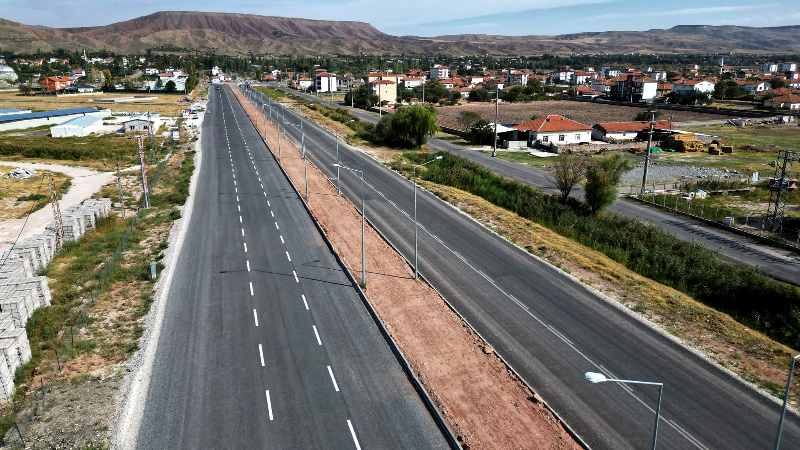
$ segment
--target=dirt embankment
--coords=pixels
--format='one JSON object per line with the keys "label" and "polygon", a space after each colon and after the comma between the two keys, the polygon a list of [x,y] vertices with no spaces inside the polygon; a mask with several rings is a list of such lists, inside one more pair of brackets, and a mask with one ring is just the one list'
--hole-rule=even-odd
{"label": "dirt embankment", "polygon": [[[368,285],[367,296],[450,426],[465,448],[476,449],[580,449],[578,445],[534,393],[515,377],[487,344],[445,304],[441,297],[425,283],[414,279],[413,272],[402,258],[371,227],[366,234]],[[308,205],[351,272],[361,274],[360,214],[347,199],[339,196],[323,174],[310,164]],[[303,159],[295,146],[284,138],[282,144],[282,165],[294,182],[302,182],[304,175]],[[267,123],[268,145],[277,152],[277,130]],[[259,130],[263,134],[263,117],[256,111]],[[234,88],[241,102],[248,101]]]}

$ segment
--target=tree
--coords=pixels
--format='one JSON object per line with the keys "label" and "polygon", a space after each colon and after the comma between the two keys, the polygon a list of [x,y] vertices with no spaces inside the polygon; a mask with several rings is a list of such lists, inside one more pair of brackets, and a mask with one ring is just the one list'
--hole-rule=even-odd
{"label": "tree", "polygon": [[587,166],[585,172],[586,176],[585,191],[585,201],[593,214],[595,214],[613,204],[616,200],[618,196],[618,186],[624,174],[632,168],[632,164],[617,153],[611,157],[602,159]]}
{"label": "tree", "polygon": [[105,69],[103,72],[104,79],[103,84],[103,90],[106,91],[113,91],[115,90],[115,86],[113,78],[109,70]]}
{"label": "tree", "polygon": [[487,102],[490,100],[491,96],[490,92],[484,88],[480,88],[474,89],[469,93],[469,100],[472,101]]}
{"label": "tree", "polygon": [[769,80],[770,87],[773,89],[777,89],[781,88],[786,87],[786,82],[784,79],[780,78],[773,78]]}
{"label": "tree", "polygon": [[583,180],[586,172],[587,162],[585,158],[572,154],[563,153],[556,157],[553,167],[553,172],[548,176],[561,194],[560,199],[565,204],[574,186]]}
{"label": "tree", "polygon": [[483,119],[479,119],[476,123],[473,124],[464,137],[469,141],[475,144],[482,145],[492,145],[495,134],[494,131],[494,127],[487,121]]}
{"label": "tree", "polygon": [[31,84],[20,83],[19,88],[19,92],[24,95],[29,95],[32,89],[30,85]]}
{"label": "tree", "polygon": [[163,83],[160,77],[156,80],[155,87],[158,88],[159,88],[163,87]]}
{"label": "tree", "polygon": [[701,92],[696,90],[692,90],[681,99],[681,104],[688,105],[703,105],[710,104],[714,101],[711,93],[705,92]]}
{"label": "tree", "polygon": [[199,80],[197,76],[197,71],[195,65],[191,60],[187,64],[187,72],[189,76],[186,81],[185,88],[187,93],[192,91],[199,83]]}
{"label": "tree", "polygon": [[134,84],[130,79],[126,79],[124,83],[124,89],[130,91],[135,90],[136,88]]}
{"label": "tree", "polygon": [[479,114],[473,111],[461,111],[457,119],[463,130],[470,130],[474,124],[478,122],[481,118]]}
{"label": "tree", "polygon": [[428,137],[436,133],[440,129],[437,125],[436,110],[432,105],[413,105],[411,106],[398,108],[391,114],[384,116],[376,126],[376,132],[381,139],[390,145],[401,147],[420,147],[427,142]]}
{"label": "tree", "polygon": [[[636,113],[633,119],[635,121],[645,121],[649,122],[651,119],[651,112],[644,110],[646,111],[641,111]],[[661,111],[655,109],[654,120],[659,120],[663,115]]]}
{"label": "tree", "polygon": [[166,90],[168,93],[172,93],[175,92],[176,88],[176,85],[174,81],[173,80],[169,80],[166,84],[165,86]]}

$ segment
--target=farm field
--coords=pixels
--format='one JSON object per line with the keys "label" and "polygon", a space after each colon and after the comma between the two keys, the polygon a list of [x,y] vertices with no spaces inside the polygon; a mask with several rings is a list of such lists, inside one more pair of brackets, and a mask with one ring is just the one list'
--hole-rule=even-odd
{"label": "farm field", "polygon": [[[545,101],[522,103],[501,103],[499,107],[499,123],[520,123],[530,120],[533,115],[541,117],[550,114],[556,114],[570,117],[574,120],[589,126],[603,122],[631,121],[637,113],[643,111],[643,108],[616,105],[561,100],[559,101]],[[436,108],[439,115],[439,125],[453,128],[460,129],[458,118],[461,111],[473,111],[479,113],[482,118],[490,122],[494,122],[495,114],[495,105],[490,103],[465,103],[458,106],[452,106]],[[664,111],[663,119],[667,119],[671,116],[675,124],[686,123],[724,121],[731,117],[721,115],[681,111]]]}
{"label": "farm field", "polygon": [[[119,93],[109,94],[53,96],[21,96],[14,92],[0,92],[0,108],[6,108],[29,109],[35,112],[59,109],[80,108],[97,106],[115,111],[134,112],[141,112],[148,111],[165,116],[179,116],[183,108],[192,102],[178,102],[185,96],[176,94],[168,95]],[[156,99],[138,102],[108,103],[99,103],[92,100],[131,96],[142,97],[156,97]],[[200,89],[195,89],[195,93],[189,96],[194,102]]]}

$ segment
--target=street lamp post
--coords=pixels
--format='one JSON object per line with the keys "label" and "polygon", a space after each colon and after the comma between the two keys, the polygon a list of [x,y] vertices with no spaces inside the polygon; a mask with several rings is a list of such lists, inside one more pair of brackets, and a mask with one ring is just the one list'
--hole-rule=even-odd
{"label": "street lamp post", "polygon": [[336,135],[336,156],[337,178],[337,195],[341,195],[340,179],[339,154],[339,145],[338,126],[335,127]]}
{"label": "street lamp post", "polygon": [[416,173],[416,169],[436,161],[442,159],[442,156],[438,156],[435,158],[425,163],[418,165],[413,168],[414,197],[414,239],[415,243],[414,260],[415,279],[419,278],[418,277],[418,233],[417,210],[417,190]]}
{"label": "street lamp post", "polygon": [[651,154],[651,150],[654,122],[655,124],[655,112],[656,111],[652,110],[647,111],[651,114],[651,119],[649,124],[648,139],[647,148],[645,154],[645,163],[643,173],[643,177],[641,191],[641,197],[644,198],[645,193]]}
{"label": "street lamp post", "polygon": [[629,384],[639,384],[659,386],[659,396],[656,410],[656,414],[652,445],[652,450],[656,450],[658,428],[659,424],[661,404],[663,391],[663,383],[628,380],[606,378],[606,376],[602,374],[593,372],[587,372],[585,375],[586,380],[594,384],[604,382],[615,382]]}
{"label": "street lamp post", "polygon": [[499,114],[499,86],[497,86],[496,91],[496,111],[494,127],[494,133],[493,146],[492,157],[496,157],[497,149],[497,133]]}
{"label": "street lamp post", "polygon": [[302,117],[300,123],[301,127],[301,140],[302,154],[304,162],[305,186],[306,201],[309,197],[308,192],[308,184],[307,165],[307,161],[305,152],[304,135],[304,131]]}
{"label": "street lamp post", "polygon": [[333,165],[337,168],[337,173],[339,168],[343,168],[352,172],[356,172],[360,173],[361,178],[362,196],[362,207],[361,211],[362,217],[362,237],[362,283],[366,289],[366,277],[365,254],[365,203],[364,172],[361,170],[353,169],[339,163]]}
{"label": "street lamp post", "polygon": [[799,357],[800,359],[800,353],[792,358],[789,375],[786,388],[782,411],[779,423],[778,431],[775,444],[775,450],[779,450],[781,435],[789,398],[791,383],[796,362]]}

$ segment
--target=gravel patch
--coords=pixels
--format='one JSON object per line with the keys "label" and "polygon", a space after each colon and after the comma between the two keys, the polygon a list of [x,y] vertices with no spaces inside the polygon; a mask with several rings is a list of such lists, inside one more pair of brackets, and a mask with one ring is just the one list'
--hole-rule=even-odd
{"label": "gravel patch", "polygon": [[[661,165],[657,163],[651,163],[648,173],[648,182],[654,182],[658,183],[692,179],[738,179],[740,175],[738,171],[706,167],[690,166],[677,166]],[[639,162],[636,167],[624,175],[621,183],[625,185],[641,183],[644,167],[644,162]]]}

